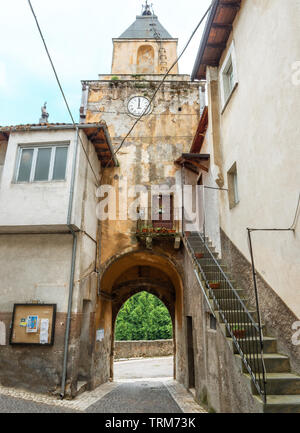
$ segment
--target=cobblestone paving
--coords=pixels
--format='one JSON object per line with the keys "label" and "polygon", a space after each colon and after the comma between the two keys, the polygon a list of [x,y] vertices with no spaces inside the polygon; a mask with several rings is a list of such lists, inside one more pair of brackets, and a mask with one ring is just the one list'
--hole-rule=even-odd
{"label": "cobblestone paving", "polygon": [[95,390],[81,394],[73,400],[60,400],[50,396],[32,393],[11,388],[0,387],[0,413],[71,413],[76,412],[99,413],[193,413],[205,413],[206,411],[195,402],[191,394],[186,391],[184,387],[173,380],[169,378],[152,378],[148,379],[134,379],[130,380],[126,379],[115,382],[109,382],[100,386]]}
{"label": "cobblestone paving", "polygon": [[182,411],[170,394],[162,382],[154,381],[135,381],[122,383],[114,390],[108,394],[99,401],[88,408],[86,412],[93,413],[176,413],[182,413]]}

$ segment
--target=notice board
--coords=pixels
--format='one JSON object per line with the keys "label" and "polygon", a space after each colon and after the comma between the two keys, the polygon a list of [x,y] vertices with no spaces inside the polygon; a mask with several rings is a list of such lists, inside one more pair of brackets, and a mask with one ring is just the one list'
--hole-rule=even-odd
{"label": "notice board", "polygon": [[10,344],[15,345],[13,344],[44,345],[53,345],[54,341],[55,320],[56,314],[56,304],[14,304],[13,314],[10,338]]}

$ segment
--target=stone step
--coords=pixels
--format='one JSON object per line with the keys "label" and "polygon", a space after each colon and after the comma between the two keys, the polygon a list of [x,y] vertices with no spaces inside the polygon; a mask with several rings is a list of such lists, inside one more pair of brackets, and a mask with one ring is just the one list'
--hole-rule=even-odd
{"label": "stone step", "polygon": [[[245,338],[247,339],[239,339],[239,344],[244,353],[250,353],[257,352],[258,349],[259,351],[260,345],[260,341],[257,337],[257,339],[249,339]],[[277,349],[277,341],[275,338],[267,337],[263,337],[263,341],[264,353],[276,353]],[[238,355],[238,350],[232,338],[228,338],[228,339],[231,343],[233,347],[233,352]]]}
{"label": "stone step", "polygon": [[[300,413],[300,395],[267,395],[267,403],[264,407],[264,413]],[[257,396],[254,397],[262,403],[261,398]]]}
{"label": "stone step", "polygon": [[[224,310],[238,310],[241,308],[239,300],[236,298],[232,298],[226,299],[221,298],[223,299],[218,299],[219,306]],[[213,299],[213,308],[217,310],[218,310],[218,306],[217,306],[215,301]],[[241,299],[246,306],[247,306],[247,301],[245,298],[241,298]]]}
{"label": "stone step", "polygon": [[[256,338],[259,337],[254,334],[258,331],[254,330],[253,326],[249,323],[239,323],[239,329],[245,329],[246,331],[245,338],[246,338],[250,336],[250,338]],[[226,334],[226,337],[231,337],[231,336],[227,328],[223,322],[222,326],[224,326]],[[232,328],[236,325],[238,324],[234,323],[229,323],[229,324]],[[262,329],[264,329],[264,324],[262,324]],[[256,326],[258,327],[258,325],[256,322]],[[244,340],[244,338],[241,339]]]}
{"label": "stone step", "polygon": [[[268,353],[264,353],[263,356],[264,361],[267,374],[268,373],[286,373],[290,372],[290,361],[288,356],[283,355],[275,353],[272,354]],[[248,362],[251,367],[254,371],[258,371],[258,367],[261,372],[260,361],[257,362],[248,355],[247,356]],[[248,371],[239,354],[234,355],[242,360],[243,370],[246,374]]]}
{"label": "stone step", "polygon": [[194,240],[188,239],[188,242],[192,248],[199,248],[203,250],[203,251],[208,249],[212,251],[214,251],[217,249],[209,242],[208,241],[205,245],[201,240]]}
{"label": "stone step", "polygon": [[[236,323],[242,322],[244,323],[251,322],[251,319],[249,319],[249,313],[255,323],[257,319],[257,312],[255,311],[249,311],[248,315],[246,311],[241,311],[242,307],[241,306],[239,310],[224,310],[222,311],[225,316],[227,321],[230,322],[238,322]],[[224,321],[220,315],[220,322],[224,324]]]}
{"label": "stone step", "polygon": [[[220,299],[225,300],[231,298],[233,295],[233,291],[230,289],[215,289],[214,288],[213,293],[216,298],[216,299]],[[235,290],[240,298],[243,298],[244,292],[242,289],[235,289]],[[212,294],[207,290],[209,298],[212,299],[213,299]]]}
{"label": "stone step", "polygon": [[217,258],[213,259],[210,257],[206,257],[202,258],[198,258],[197,261],[202,268],[204,267],[202,266],[216,266],[215,259],[220,266],[223,266],[221,260]]}
{"label": "stone step", "polygon": [[210,259],[213,263],[213,259],[212,256],[216,259],[218,259],[218,253],[214,251],[211,252],[211,254],[207,251],[203,252],[200,248],[196,247],[194,248],[192,248],[192,249],[195,254],[203,254],[203,258],[201,256],[201,258],[197,258],[197,262],[198,260],[202,260],[204,258],[206,259]]}
{"label": "stone step", "polygon": [[[225,278],[221,271],[217,268],[214,270],[212,270],[205,272],[206,277],[208,281],[217,281],[215,282],[222,281],[226,281],[226,276],[229,281],[234,281],[231,274],[227,272],[226,274],[225,272]],[[203,271],[204,273],[204,270]]]}
{"label": "stone step", "polygon": [[[218,270],[218,266],[212,261],[211,263],[207,264],[203,264],[199,262],[199,263],[201,267],[204,272],[204,273],[209,272],[214,272]],[[226,274],[228,268],[227,266],[223,264],[219,264],[219,265],[225,274]]]}
{"label": "stone step", "polygon": [[[266,373],[266,389],[267,395],[293,395],[300,394],[300,376],[292,373]],[[252,392],[257,395],[257,390],[249,374],[244,374],[251,385]]]}

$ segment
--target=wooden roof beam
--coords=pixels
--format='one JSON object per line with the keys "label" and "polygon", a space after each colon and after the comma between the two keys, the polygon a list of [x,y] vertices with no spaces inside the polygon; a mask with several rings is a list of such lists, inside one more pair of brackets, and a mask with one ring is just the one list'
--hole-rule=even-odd
{"label": "wooden roof beam", "polygon": [[207,43],[207,47],[210,48],[215,48],[224,50],[226,47],[226,43]]}
{"label": "wooden roof beam", "polygon": [[221,6],[223,8],[228,8],[236,10],[239,10],[240,8],[240,0],[236,0],[236,1],[227,2],[223,1],[219,1],[219,6]]}
{"label": "wooden roof beam", "polygon": [[212,28],[217,29],[222,29],[232,31],[233,26],[230,24],[214,23],[212,23]]}

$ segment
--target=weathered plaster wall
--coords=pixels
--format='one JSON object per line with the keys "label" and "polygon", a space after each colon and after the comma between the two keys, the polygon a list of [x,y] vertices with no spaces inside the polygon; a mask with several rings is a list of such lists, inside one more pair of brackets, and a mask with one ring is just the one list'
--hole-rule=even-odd
{"label": "weathered plaster wall", "polygon": [[[122,188],[122,192],[126,194],[127,187],[123,182],[126,177],[128,188],[140,184],[149,187],[154,184],[166,184],[171,187],[176,183],[180,183],[180,169],[174,165],[174,160],[178,158],[183,151],[188,151],[199,119],[199,85],[182,79],[182,76],[178,76],[178,82],[173,75],[173,80],[165,83],[153,103],[152,112],[139,122],[120,150],[117,155],[120,167],[110,170],[106,170],[103,179],[103,183]],[[127,103],[132,96],[143,95],[150,98],[157,86],[159,81],[153,81],[148,76],[144,79],[121,79],[117,81],[104,80],[100,81],[88,82],[89,93],[86,122],[93,122],[102,120],[106,122],[116,150],[129,130],[136,118],[127,113]],[[122,221],[118,214],[116,221],[104,221],[102,225],[102,237],[101,260],[104,264],[110,257],[137,244],[135,234],[137,222],[129,220],[125,214],[126,221]],[[129,206],[133,199],[128,199]],[[122,197],[121,202],[125,204]],[[112,243],[111,239],[116,239]]]}
{"label": "weathered plaster wall", "polygon": [[[112,74],[128,74],[149,73],[160,74],[165,73],[167,69],[169,69],[177,57],[177,39],[169,40],[163,40],[161,43],[156,41],[155,39],[151,40],[129,39],[113,39],[114,47],[112,65]],[[140,64],[138,56],[139,50],[142,46],[152,47],[154,54],[152,63],[153,69],[148,67],[148,70],[140,68]],[[178,64],[171,70],[171,74],[178,74]],[[159,50],[163,49],[163,54]],[[163,59],[159,57],[163,55]]]}
{"label": "weathered plaster wall", "polygon": [[[72,235],[67,233],[55,234],[38,234],[0,235],[0,260],[1,278],[0,321],[5,322],[6,332],[5,347],[0,351],[1,373],[0,380],[4,385],[28,388],[39,392],[60,391],[65,336],[66,314],[68,306],[69,285],[71,266],[72,244]],[[96,180],[79,141],[72,217],[71,222],[82,230],[77,232],[77,248],[74,283],[68,365],[67,394],[75,393],[77,380],[86,380],[91,387],[95,359],[98,354],[94,352],[96,334],[94,313],[96,309],[98,277],[96,272],[97,262],[97,242],[99,237],[98,222],[96,215],[97,198],[95,194]],[[14,303],[27,303],[34,300],[44,303],[57,303],[57,317],[55,327],[54,347],[9,346],[8,342],[11,317]],[[67,178],[64,189],[64,200],[60,201],[61,197],[55,193],[56,187],[52,183],[44,184],[44,200],[51,200],[48,207],[49,217],[55,218],[55,209],[61,210],[62,224],[67,224],[70,175],[73,156],[69,153]],[[86,138],[85,134],[81,132],[82,140],[95,173],[100,176],[100,164],[93,146]],[[48,131],[44,134],[25,136],[30,143],[34,139],[35,143],[55,140],[62,137],[62,133],[49,135]],[[38,211],[33,205],[30,213],[28,208],[28,224],[36,229],[40,221]],[[25,196],[30,198],[34,185],[22,184]],[[21,216],[23,203],[21,199],[19,219]],[[52,216],[49,209],[51,205],[54,210]],[[11,148],[11,158],[15,154]],[[72,131],[71,135],[73,139],[75,131]],[[15,203],[18,198],[12,197]],[[10,159],[7,164],[12,166]],[[2,183],[1,189],[5,188]]]}
{"label": "weathered plaster wall", "polygon": [[[65,313],[67,306],[67,293],[69,281],[72,239],[69,234],[53,235],[0,235],[0,263],[1,273],[0,290],[1,294],[0,305],[0,320],[5,323],[6,331],[5,345],[0,350],[0,381],[3,385],[30,388],[34,390],[46,392],[49,388],[53,389],[58,382],[62,361],[62,353],[65,325]],[[29,303],[33,300],[37,300],[47,303],[57,303],[57,317],[55,329],[55,345],[51,347],[9,346],[10,325],[14,303]]]}
{"label": "weathered plaster wall", "polygon": [[[233,208],[229,209],[228,197],[225,193],[221,195],[220,219],[222,229],[246,259],[250,259],[247,241],[246,227],[271,228],[288,228],[292,224],[299,194],[300,158],[299,133],[299,114],[300,110],[299,87],[293,84],[293,71],[292,66],[300,57],[300,38],[298,28],[300,17],[299,1],[293,0],[284,3],[284,8],[281,0],[265,0],[259,1],[245,0],[241,9],[234,23],[232,35],[227,45],[234,41],[237,63],[238,85],[220,119],[222,158],[222,172],[227,188],[227,172],[235,161],[237,165],[238,183],[240,203]],[[299,234],[300,227],[298,222],[295,232],[261,232],[253,234],[253,243],[256,266],[260,274],[293,313],[296,317],[300,317],[300,293],[298,289],[300,283],[299,262],[300,239]],[[219,103],[217,94],[211,102],[216,108]],[[220,68],[227,53],[226,49],[220,63]]]}
{"label": "weathered plaster wall", "polygon": [[169,340],[163,340],[141,341],[115,341],[115,347],[114,349],[115,359],[127,358],[144,357],[149,357],[147,358],[155,357],[168,356],[173,355],[174,350],[173,347],[173,339]]}

